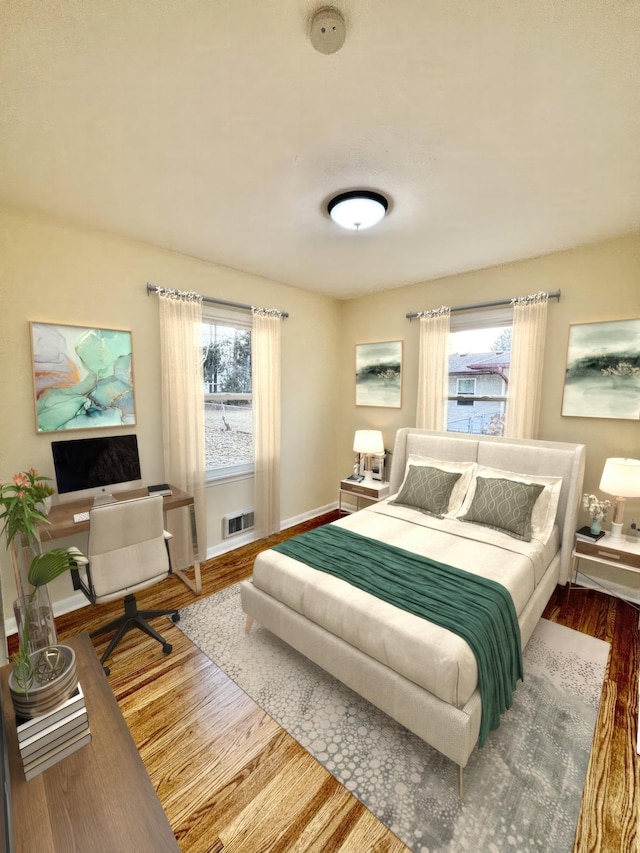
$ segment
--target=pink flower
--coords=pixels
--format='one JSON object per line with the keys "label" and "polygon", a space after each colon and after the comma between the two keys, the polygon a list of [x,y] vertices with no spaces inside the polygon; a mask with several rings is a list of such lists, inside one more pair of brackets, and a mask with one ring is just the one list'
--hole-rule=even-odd
{"label": "pink flower", "polygon": [[14,475],[13,480],[14,484],[19,487],[25,487],[29,485],[29,481],[27,476],[22,472]]}

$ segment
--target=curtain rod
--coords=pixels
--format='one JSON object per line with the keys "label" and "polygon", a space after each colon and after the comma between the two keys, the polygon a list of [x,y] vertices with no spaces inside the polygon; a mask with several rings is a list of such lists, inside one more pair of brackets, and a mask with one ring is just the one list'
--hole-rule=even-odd
{"label": "curtain rod", "polygon": [[[203,296],[202,297],[202,301],[208,303],[250,311],[251,311],[254,306],[246,304]],[[152,293],[163,289],[150,283],[147,283],[147,291],[148,295]],[[288,312],[281,311],[279,312],[283,319],[289,318]]]}
{"label": "curtain rod", "polygon": [[[451,313],[455,312],[479,309],[504,305],[510,305],[513,300],[511,299],[504,299],[500,300],[490,301],[479,303],[469,304],[450,308]],[[561,292],[559,289],[557,290],[546,294],[549,299],[554,298],[560,300]],[[410,320],[419,316],[419,312],[406,313],[406,318]]]}

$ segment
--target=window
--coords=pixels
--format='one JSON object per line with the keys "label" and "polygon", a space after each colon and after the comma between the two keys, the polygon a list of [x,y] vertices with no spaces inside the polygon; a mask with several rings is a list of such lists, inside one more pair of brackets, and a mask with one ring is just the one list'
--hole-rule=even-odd
{"label": "window", "polygon": [[229,478],[253,473],[253,422],[251,356],[251,318],[244,313],[203,307],[202,340],[202,356],[205,409],[205,465],[207,480]]}
{"label": "window", "polygon": [[511,350],[512,322],[512,312],[510,308],[483,314],[476,313],[452,317],[449,347],[449,392],[447,412],[447,430],[453,432],[499,435],[503,434]]}
{"label": "window", "polygon": [[457,388],[456,392],[457,398],[457,406],[472,406],[474,401],[473,400],[461,399],[465,396],[475,396],[476,378],[457,378]]}

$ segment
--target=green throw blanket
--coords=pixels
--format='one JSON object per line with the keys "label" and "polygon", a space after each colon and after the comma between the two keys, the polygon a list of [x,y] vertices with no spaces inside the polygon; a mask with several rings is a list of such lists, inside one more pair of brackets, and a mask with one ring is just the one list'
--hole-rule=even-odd
{"label": "green throw blanket", "polygon": [[520,630],[512,599],[508,591],[498,583],[347,530],[338,526],[326,525],[283,542],[272,549],[317,569],[333,575],[397,607],[424,618],[457,634],[469,644],[476,657],[482,706],[479,746],[483,745],[490,730],[499,727],[500,715],[512,705],[512,694],[523,675]]}

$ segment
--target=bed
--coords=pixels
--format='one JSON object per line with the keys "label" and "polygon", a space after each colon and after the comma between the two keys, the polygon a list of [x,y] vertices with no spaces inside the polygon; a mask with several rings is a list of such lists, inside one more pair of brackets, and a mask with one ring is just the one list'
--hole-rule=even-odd
{"label": "bed", "polygon": [[[475,617],[478,584],[503,600],[513,622],[511,640],[520,657],[555,587],[568,581],[584,471],[584,445],[434,432],[407,428],[399,430],[395,439],[389,498],[329,524],[315,543],[315,557],[308,558],[303,535],[257,555],[252,578],[240,586],[248,632],[254,619],[456,763],[462,797],[462,771],[476,745],[487,737],[488,700],[486,665],[469,636],[450,627],[453,620],[464,621],[464,613],[454,618],[407,611],[403,602],[415,594],[402,592],[405,578],[442,571],[448,588],[460,591],[463,610]],[[382,593],[359,583],[359,566],[376,562],[398,582],[385,578]],[[317,566],[314,560],[329,560],[332,550],[341,565]],[[502,623],[502,616],[489,609],[487,620]],[[501,637],[494,645],[508,645]],[[460,606],[447,600],[444,607]],[[510,678],[515,685],[513,663]]]}

